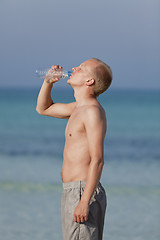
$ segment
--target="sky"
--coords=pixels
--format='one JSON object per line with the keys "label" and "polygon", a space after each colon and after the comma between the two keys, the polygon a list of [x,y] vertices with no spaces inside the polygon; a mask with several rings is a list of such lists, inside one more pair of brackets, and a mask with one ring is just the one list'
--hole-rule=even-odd
{"label": "sky", "polygon": [[[0,81],[0,88],[24,87],[25,88],[40,87],[42,83],[42,79],[36,78],[34,72],[37,68],[42,69],[50,67],[54,64],[58,64],[70,71],[72,67],[80,65],[84,61],[90,58],[95,57],[100,59],[107,63],[111,67],[113,74],[112,89],[120,88],[143,89],[160,89],[160,0],[83,0],[79,1],[73,0],[0,0],[0,70],[1,74]],[[57,83],[61,87],[65,87],[65,82],[62,80]]]}

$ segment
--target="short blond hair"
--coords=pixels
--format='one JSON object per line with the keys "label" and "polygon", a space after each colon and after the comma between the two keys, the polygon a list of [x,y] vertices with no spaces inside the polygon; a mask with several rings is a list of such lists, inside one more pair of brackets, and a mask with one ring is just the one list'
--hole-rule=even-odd
{"label": "short blond hair", "polygon": [[109,65],[108,65],[102,61],[96,58],[94,58],[90,59],[100,63],[93,69],[92,74],[95,81],[94,85],[93,86],[94,93],[96,97],[97,97],[108,89],[111,84],[112,80],[112,71]]}

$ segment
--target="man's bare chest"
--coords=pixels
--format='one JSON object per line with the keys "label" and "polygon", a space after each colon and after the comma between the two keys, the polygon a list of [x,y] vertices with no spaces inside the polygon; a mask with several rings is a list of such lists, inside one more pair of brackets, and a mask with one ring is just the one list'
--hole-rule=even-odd
{"label": "man's bare chest", "polygon": [[83,120],[83,118],[79,113],[77,114],[72,114],[67,123],[65,132],[65,136],[68,137],[76,137],[81,134],[84,134],[85,132],[85,128]]}

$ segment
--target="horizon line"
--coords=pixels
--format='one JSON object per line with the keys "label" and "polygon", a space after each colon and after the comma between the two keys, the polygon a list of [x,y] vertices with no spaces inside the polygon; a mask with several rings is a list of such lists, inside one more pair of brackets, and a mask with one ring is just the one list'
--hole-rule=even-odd
{"label": "horizon line", "polygon": [[[116,91],[157,91],[155,92],[160,91],[160,88],[144,88],[138,87],[140,88],[126,87],[112,87],[105,91],[107,92]],[[37,90],[41,88],[41,86],[0,86],[0,91],[5,90]],[[55,88],[59,90],[63,90],[65,89],[67,91],[74,90],[71,87],[67,86],[67,88],[66,88],[62,86],[56,85]]]}

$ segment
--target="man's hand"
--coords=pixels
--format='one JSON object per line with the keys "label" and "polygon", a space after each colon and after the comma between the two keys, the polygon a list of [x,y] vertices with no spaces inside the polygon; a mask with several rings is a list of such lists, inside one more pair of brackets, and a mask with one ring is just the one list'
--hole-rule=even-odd
{"label": "man's hand", "polygon": [[74,221],[80,223],[80,222],[84,223],[82,222],[87,221],[89,212],[89,207],[88,203],[84,202],[80,202],[75,209],[74,214]]}
{"label": "man's hand", "polygon": [[62,69],[62,67],[58,65],[52,65],[52,66],[47,73],[45,77],[45,81],[48,83],[54,83],[60,80],[58,79],[60,78],[55,77],[57,78],[50,77],[52,76],[52,72],[54,72],[56,68],[57,69]]}

